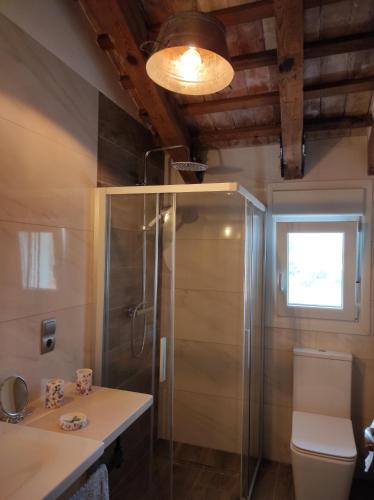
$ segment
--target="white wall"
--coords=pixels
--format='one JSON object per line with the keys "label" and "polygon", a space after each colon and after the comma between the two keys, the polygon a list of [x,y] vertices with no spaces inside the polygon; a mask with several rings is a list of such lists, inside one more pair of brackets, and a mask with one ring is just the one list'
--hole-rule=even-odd
{"label": "white wall", "polygon": [[77,1],[73,0],[0,0],[0,12],[10,19],[27,33],[60,59],[93,86],[115,102],[136,119],[138,119],[138,113],[136,107],[129,94],[122,89],[118,81],[118,74],[104,52],[97,46],[94,32],[85,16],[81,10]]}
{"label": "white wall", "polygon": [[[275,182],[282,182],[279,160],[279,145],[271,145],[246,148],[211,150],[208,154],[208,163],[209,167],[204,182],[220,182],[235,180],[266,202],[266,196],[267,184]],[[355,179],[367,179],[367,136],[354,136],[342,138],[307,142],[305,176],[299,182]]]}

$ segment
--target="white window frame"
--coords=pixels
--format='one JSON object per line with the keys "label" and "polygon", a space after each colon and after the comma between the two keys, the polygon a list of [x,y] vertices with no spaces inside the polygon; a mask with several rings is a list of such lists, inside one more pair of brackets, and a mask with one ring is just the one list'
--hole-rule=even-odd
{"label": "white window frame", "polygon": [[[267,309],[266,320],[267,326],[279,328],[365,335],[369,335],[371,323],[370,299],[371,281],[371,243],[372,201],[372,185],[370,181],[331,182],[316,183],[301,181],[270,185],[268,192],[268,202],[269,208],[267,230],[268,252],[267,271]],[[349,308],[343,308],[340,319],[336,309],[330,310],[323,308],[312,309],[295,306],[287,307],[285,294],[280,288],[280,270],[284,265],[284,261],[287,257],[278,245],[280,237],[284,249],[284,238],[287,231],[287,226],[300,229],[305,223],[316,228],[325,225],[327,232],[334,226],[338,229],[345,226],[344,233],[348,230],[350,243],[345,245],[345,252],[350,261],[350,269],[345,269],[345,280],[349,280],[352,285],[344,300],[344,304],[349,304]],[[274,191],[280,191],[315,190],[318,198],[318,191],[325,189],[356,189],[365,189],[365,205],[363,214],[319,215],[282,215],[272,216],[272,201]],[[355,259],[352,253],[360,258]],[[352,283],[359,282],[355,287]],[[355,264],[352,269],[353,260]]]}
{"label": "white window frame", "polygon": [[[318,319],[328,319],[344,321],[355,321],[359,318],[358,297],[359,270],[357,264],[357,258],[360,224],[359,220],[327,221],[317,217],[315,221],[282,221],[282,219],[276,219],[277,273],[277,279],[278,287],[276,295],[276,304],[278,316]],[[344,234],[343,255],[343,308],[320,307],[316,306],[288,305],[287,301],[288,289],[288,233],[303,233],[325,233],[338,232]]]}

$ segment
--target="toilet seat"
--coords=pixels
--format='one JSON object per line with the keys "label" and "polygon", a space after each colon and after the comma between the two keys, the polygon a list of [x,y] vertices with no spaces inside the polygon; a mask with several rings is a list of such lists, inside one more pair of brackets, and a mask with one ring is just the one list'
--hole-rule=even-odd
{"label": "toilet seat", "polygon": [[293,416],[291,446],[297,452],[327,459],[331,459],[343,462],[351,462],[356,460],[357,452],[354,439],[351,420],[344,418],[294,411]]}

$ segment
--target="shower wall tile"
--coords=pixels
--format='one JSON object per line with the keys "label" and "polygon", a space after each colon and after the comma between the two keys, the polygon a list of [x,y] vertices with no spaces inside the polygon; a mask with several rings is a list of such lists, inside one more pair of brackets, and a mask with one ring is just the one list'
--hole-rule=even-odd
{"label": "shower wall tile", "polygon": [[142,232],[126,230],[112,227],[110,231],[110,261],[111,269],[116,269],[122,267],[126,267],[133,266],[140,267],[142,263],[142,258],[143,236]]}
{"label": "shower wall tile", "polygon": [[94,188],[96,184],[96,157],[92,156],[79,154],[76,149],[69,149],[64,145],[53,141],[37,132],[0,118],[0,153],[2,160],[2,166],[0,174],[0,220],[87,230],[93,230],[93,218]]}
{"label": "shower wall tile", "polygon": [[175,295],[175,321],[178,326],[175,332],[175,337],[179,339],[237,345],[241,345],[243,340],[242,326],[243,324],[243,297],[242,293],[236,292],[227,292],[208,290],[203,290],[177,289]]}
{"label": "shower wall tile", "polygon": [[222,193],[209,193],[209,196],[205,193],[196,193],[192,194],[177,194],[177,212],[176,227],[178,240],[193,239],[243,239],[245,235],[245,206],[243,198],[239,195],[233,195],[229,197]]}
{"label": "shower wall tile", "polygon": [[[127,383],[131,382],[134,387],[137,379],[143,384],[143,376],[146,371],[149,375],[149,382],[148,387],[151,388],[152,362],[152,341],[151,330],[149,329],[146,339],[144,351],[142,356],[136,357],[132,355],[131,346],[131,332],[125,328],[130,325],[125,323],[123,329],[121,329],[122,337],[119,346],[113,347],[103,353],[104,367],[104,378],[103,385],[116,388],[123,387]],[[142,343],[142,335],[137,334],[133,344],[138,351]],[[142,393],[140,386],[137,390],[136,387],[132,389]]]}
{"label": "shower wall tile", "polygon": [[176,257],[176,289],[210,290],[239,292],[243,290],[243,274],[242,270],[243,244],[241,240],[183,240],[183,242],[177,242]]}
{"label": "shower wall tile", "polygon": [[233,398],[225,398],[199,394],[193,392],[183,391],[176,389],[174,393],[174,440],[178,442],[201,446],[213,449],[217,449],[235,453],[240,453],[241,449],[241,414],[242,410],[241,401]]}
{"label": "shower wall tile", "polygon": [[[123,196],[113,196],[111,199],[111,226],[113,228],[131,231],[139,231],[144,223],[143,219],[144,199],[142,196],[135,196],[130,198],[128,203],[123,203]],[[153,196],[152,198],[146,200],[154,200]]]}
{"label": "shower wall tile", "polygon": [[18,124],[81,154],[96,158],[98,127],[97,112],[98,108],[98,94],[97,90],[9,20],[1,14],[0,19],[0,65],[3,69],[2,73],[0,97],[0,116],[11,122]]}
{"label": "shower wall tile", "polygon": [[[133,186],[144,180],[144,155],[146,151],[155,147],[155,141],[150,131],[120,108],[100,92],[99,97],[99,128],[98,151],[98,186]],[[147,164],[147,184],[164,184],[164,170],[163,155],[153,154]],[[142,196],[139,201],[143,202]]]}
{"label": "shower wall tile", "polygon": [[[58,376],[68,381],[74,381],[76,369],[91,365],[91,335],[93,327],[92,321],[94,304],[85,305],[58,310],[51,310],[46,314],[37,314],[27,317],[0,323],[0,381],[12,374],[17,373],[24,377],[31,390],[31,399],[39,397],[43,380],[53,377]],[[40,357],[40,329],[41,321],[47,318],[56,318],[57,325],[56,334],[56,345],[55,350]]]}
{"label": "shower wall tile", "polygon": [[84,304],[92,302],[92,278],[91,274],[93,235],[91,231],[82,231],[27,224],[0,222],[0,260],[2,264],[2,278],[0,286],[0,298],[1,302],[0,321],[7,321],[21,317]]}
{"label": "shower wall tile", "polygon": [[219,344],[208,342],[196,342],[176,339],[174,343],[174,384],[176,389],[186,391],[215,396],[222,396],[239,399],[242,397],[242,386],[241,382],[242,372],[242,349],[238,346]]}
{"label": "shower wall tile", "polygon": [[122,307],[127,309],[130,307],[135,307],[142,299],[142,268],[123,267],[121,268],[111,269],[110,274],[111,285],[109,291],[109,301],[108,306],[110,310]]}

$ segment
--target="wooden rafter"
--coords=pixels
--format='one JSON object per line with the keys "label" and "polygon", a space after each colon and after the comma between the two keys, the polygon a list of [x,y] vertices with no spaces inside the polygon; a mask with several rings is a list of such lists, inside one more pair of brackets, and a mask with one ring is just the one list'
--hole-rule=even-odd
{"label": "wooden rafter", "polygon": [[[374,32],[360,33],[337,38],[327,39],[305,43],[304,48],[304,59],[310,59],[332,55],[336,54],[353,52],[367,50],[374,48]],[[265,51],[248,54],[243,54],[230,58],[235,71],[239,71],[273,65],[277,64],[277,50],[267,50]]]}
{"label": "wooden rafter", "polygon": [[[240,109],[254,108],[263,106],[279,104],[279,92],[269,92],[260,94],[248,95],[231,98],[224,98],[208,101],[192,103],[186,103],[179,106],[182,112],[187,115],[197,115],[229,111]],[[366,91],[370,91],[374,90],[374,77],[368,77],[368,78],[331,82],[310,86],[304,88],[304,100]]]}
{"label": "wooden rafter", "polygon": [[[227,26],[249,23],[262,20],[274,16],[274,9],[273,0],[258,0],[256,1],[212,11],[208,12],[219,19]],[[304,8],[306,9],[325,5],[338,2],[335,0],[304,0]],[[171,12],[176,11],[177,2],[168,0],[165,3],[165,8],[162,4],[163,12],[163,20],[165,20]],[[150,26],[150,36],[152,39],[156,37],[160,27],[159,23]]]}
{"label": "wooden rafter", "polygon": [[[374,32],[368,32],[366,33],[351,34],[346,36],[310,42],[304,44],[304,59],[310,59],[337,54],[355,52],[374,49]],[[247,54],[238,55],[231,58],[232,64],[236,72],[262,67],[276,65],[277,63],[277,51],[274,49]],[[98,43],[102,49],[108,52],[108,54],[112,59],[117,68],[119,65],[113,52],[114,46],[107,42],[103,44],[99,38]],[[122,75],[121,82],[126,90],[135,87],[128,76]]]}
{"label": "wooden rafter", "polygon": [[[255,138],[266,137],[278,137],[281,132],[281,124],[275,124],[273,125],[247,127],[243,127],[232,129],[227,129],[212,131],[203,131],[198,136],[199,142],[205,147],[212,146],[229,141],[237,141]],[[312,132],[345,129],[349,129],[371,127],[373,123],[373,118],[369,115],[358,117],[347,117],[323,119],[319,119],[308,120],[304,122],[304,129],[306,133]]]}
{"label": "wooden rafter", "polygon": [[[137,1],[131,0],[127,2],[126,9],[122,10],[117,0],[79,0],[80,5],[91,23],[98,37],[108,48],[122,79],[130,78],[134,88],[132,92],[136,101],[159,136],[162,143],[166,146],[180,144],[189,144],[190,140],[189,135],[170,98],[163,90],[152,82],[146,75],[144,56],[139,47],[142,41],[146,39],[147,34],[146,27]],[[192,173],[187,172],[183,177],[186,182],[198,182],[196,176]],[[178,151],[172,156],[178,159],[183,159]]]}
{"label": "wooden rafter", "polygon": [[285,179],[293,179],[302,177],[303,173],[302,145],[303,133],[303,91],[304,67],[303,60],[304,30],[303,25],[304,21],[303,4],[302,0],[273,0],[276,24],[277,46],[277,59],[279,74],[279,88],[281,123],[281,136],[283,149],[284,175]]}

